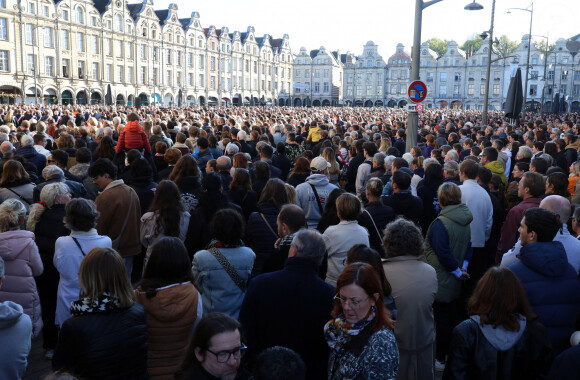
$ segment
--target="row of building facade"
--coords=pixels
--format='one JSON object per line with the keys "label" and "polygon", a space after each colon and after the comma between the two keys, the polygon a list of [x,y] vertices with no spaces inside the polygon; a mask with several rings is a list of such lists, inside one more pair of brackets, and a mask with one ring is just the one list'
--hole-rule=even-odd
{"label": "row of building facade", "polygon": [[[408,102],[407,89],[410,83],[411,55],[401,43],[387,60],[379,52],[378,45],[369,40],[360,55],[328,50],[324,47],[309,51],[305,48],[292,52],[288,35],[276,39],[268,34],[258,37],[251,25],[245,32],[231,31],[227,28],[202,27],[199,14],[195,11],[189,18],[179,18],[177,5],[172,4],[165,10],[155,10],[151,0],[129,5],[125,0],[63,0],[55,4],[52,0],[0,0],[0,97],[3,103],[18,102],[53,104],[102,104],[107,99],[117,104],[137,104],[190,105],[196,104],[326,106],[346,105],[403,107]],[[452,40],[441,57],[425,43],[421,46],[420,77],[427,85],[428,93],[425,102],[426,108],[481,109],[485,92],[488,45],[484,44],[469,57]],[[553,52],[546,57],[532,40],[527,98],[529,107],[550,107],[555,93],[566,99],[566,109],[580,112],[580,58],[566,48],[566,39],[558,39]],[[525,75],[529,39],[526,34],[513,52],[504,59],[496,51],[492,52],[489,104],[491,109],[501,109],[505,101],[510,79],[518,66]]]}

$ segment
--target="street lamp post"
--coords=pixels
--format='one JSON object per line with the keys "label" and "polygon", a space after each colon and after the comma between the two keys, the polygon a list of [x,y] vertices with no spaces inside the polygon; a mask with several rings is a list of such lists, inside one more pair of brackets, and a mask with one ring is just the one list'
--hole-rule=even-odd
{"label": "street lamp post", "polygon": [[[421,40],[422,14],[423,9],[424,9],[443,0],[432,0],[426,2],[422,0],[416,0],[415,10],[414,33],[412,55],[411,82],[419,79]],[[406,151],[409,152],[411,148],[417,144],[418,114],[416,111],[409,111],[407,121]]]}
{"label": "street lamp post", "polygon": [[[489,41],[487,61],[486,72],[486,81],[484,99],[484,106],[482,116],[482,125],[487,125],[488,112],[489,94],[490,79],[491,61],[491,57],[493,46],[493,32],[494,26],[495,0],[493,0],[492,4],[491,21],[489,32]],[[469,10],[479,10],[483,9],[483,6],[475,2],[475,0],[473,2],[464,7],[464,9]]]}
{"label": "street lamp post", "polygon": [[524,106],[524,109],[526,109],[526,105],[528,90],[528,85],[529,73],[530,63],[529,65],[530,56],[532,33],[533,9],[533,3],[527,8],[509,8],[507,12],[509,15],[511,12],[511,10],[519,10],[523,11],[530,12],[530,26],[528,42],[527,58],[526,65],[526,72],[523,102]]}

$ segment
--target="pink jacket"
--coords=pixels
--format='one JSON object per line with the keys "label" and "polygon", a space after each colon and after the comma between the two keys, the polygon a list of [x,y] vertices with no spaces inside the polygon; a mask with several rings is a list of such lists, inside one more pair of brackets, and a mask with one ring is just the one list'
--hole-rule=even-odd
{"label": "pink jacket", "polygon": [[5,262],[5,278],[0,291],[0,303],[9,300],[22,306],[26,314],[31,318],[33,326],[33,337],[36,337],[40,332],[43,325],[41,315],[41,310],[39,297],[34,277],[39,276],[43,271],[43,265],[36,245],[34,241],[34,233],[22,230],[16,230],[0,233],[0,255]]}

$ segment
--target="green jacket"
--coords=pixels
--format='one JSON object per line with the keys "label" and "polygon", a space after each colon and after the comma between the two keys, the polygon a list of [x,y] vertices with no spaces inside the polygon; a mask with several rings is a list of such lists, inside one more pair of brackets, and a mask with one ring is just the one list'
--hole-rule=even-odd
{"label": "green jacket", "polygon": [[493,174],[497,174],[500,176],[505,187],[507,189],[508,184],[507,179],[505,174],[505,170],[501,162],[497,161],[493,161],[486,164],[485,167],[489,169]]}
{"label": "green jacket", "polygon": [[[449,236],[449,250],[460,267],[462,266],[471,238],[470,224],[473,219],[473,215],[464,203],[457,205],[452,205],[444,207],[437,218],[431,224],[427,233],[428,237],[432,226],[435,221],[440,220],[443,224]],[[438,282],[438,291],[436,295],[435,300],[439,302],[451,302],[457,298],[460,294],[461,284],[460,280],[446,270],[440,262],[437,253],[426,238],[426,247],[425,254],[428,263],[433,266],[436,271]]]}

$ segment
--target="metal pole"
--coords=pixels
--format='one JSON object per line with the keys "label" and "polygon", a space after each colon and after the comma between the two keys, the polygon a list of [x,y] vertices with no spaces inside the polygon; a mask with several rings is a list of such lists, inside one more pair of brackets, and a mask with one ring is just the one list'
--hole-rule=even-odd
{"label": "metal pole", "polygon": [[530,54],[532,39],[532,32],[533,10],[533,3],[531,4],[530,17],[530,27],[528,43],[527,60],[526,69],[525,88],[523,101],[524,107],[523,109],[525,110],[527,106],[526,105],[528,90],[529,68]]}
{"label": "metal pole", "polygon": [[[415,11],[414,33],[412,53],[411,81],[419,80],[420,60],[421,38],[422,16],[422,10],[443,0],[432,0],[424,3],[423,0],[416,0]],[[407,120],[406,151],[409,152],[411,148],[417,145],[418,117],[418,112],[409,110]]]}
{"label": "metal pole", "polygon": [[491,56],[493,45],[493,36],[494,20],[495,4],[495,0],[493,0],[492,4],[491,23],[489,33],[489,41],[487,62],[486,75],[486,85],[484,99],[484,106],[482,116],[482,125],[487,125],[488,112],[489,92],[490,79],[491,61]]}
{"label": "metal pole", "polygon": [[545,96],[545,91],[547,80],[547,65],[548,55],[549,43],[549,39],[550,38],[546,37],[546,49],[544,52],[544,83],[542,91],[541,104],[541,116],[543,117],[544,113],[544,109],[545,105],[544,106]]}

